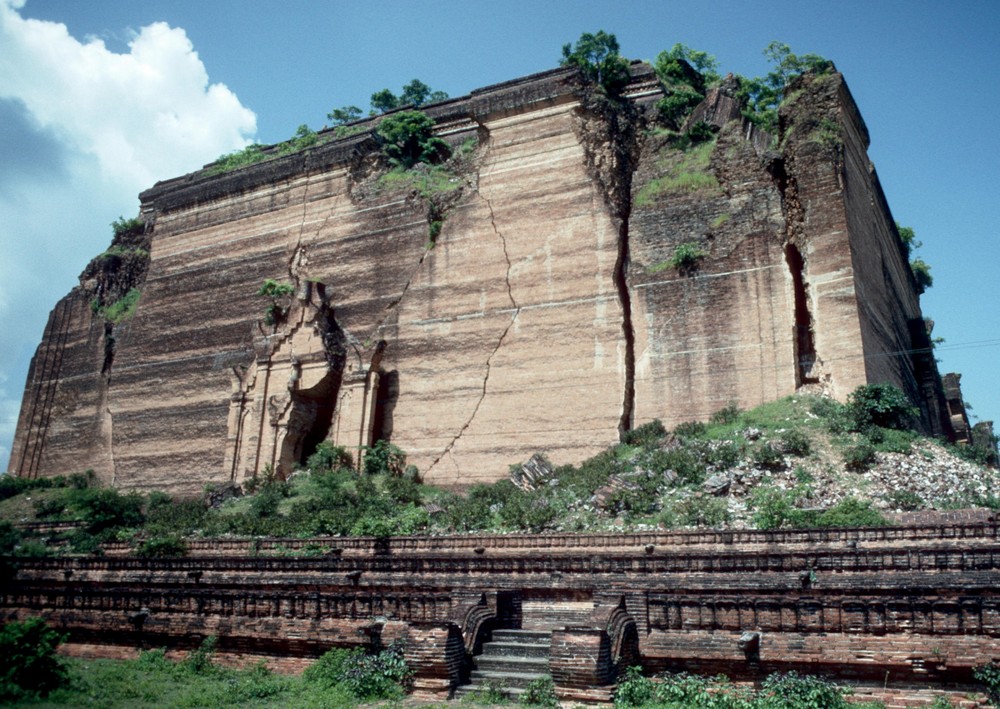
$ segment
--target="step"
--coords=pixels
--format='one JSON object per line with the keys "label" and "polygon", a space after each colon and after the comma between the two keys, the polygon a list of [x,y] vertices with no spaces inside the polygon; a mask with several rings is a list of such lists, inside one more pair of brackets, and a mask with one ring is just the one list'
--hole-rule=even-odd
{"label": "step", "polygon": [[545,642],[528,642],[501,640],[496,640],[483,644],[483,656],[540,657],[549,657],[550,644],[547,638]]}
{"label": "step", "polygon": [[480,655],[475,658],[475,666],[478,671],[486,671],[500,673],[508,672],[519,673],[549,673],[549,662],[548,657],[530,657],[490,656]]}
{"label": "step", "polygon": [[[479,685],[468,684],[461,685],[455,689],[454,699],[461,699],[467,696],[479,693],[486,693],[486,688]],[[517,687],[504,687],[502,691],[504,695],[507,699],[516,701],[527,691],[523,688]]]}
{"label": "step", "polygon": [[541,630],[501,629],[492,630],[492,637],[493,641],[505,641],[525,643],[545,643],[547,646],[551,640],[551,631]]}
{"label": "step", "polygon": [[549,675],[546,667],[543,671],[528,671],[522,672],[477,670],[473,670],[470,675],[471,684],[466,686],[481,687],[489,682],[495,683],[507,689],[522,689],[527,687],[531,682]]}

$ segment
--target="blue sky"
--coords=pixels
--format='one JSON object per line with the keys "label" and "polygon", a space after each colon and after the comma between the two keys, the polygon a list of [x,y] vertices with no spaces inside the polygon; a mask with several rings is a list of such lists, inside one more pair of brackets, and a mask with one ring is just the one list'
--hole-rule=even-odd
{"label": "blue sky", "polygon": [[51,308],[73,285],[89,259],[108,247],[112,219],[137,213],[137,194],[157,180],[180,175],[252,140],[270,144],[290,137],[302,122],[319,129],[331,107],[353,104],[366,108],[372,92],[387,87],[396,90],[415,77],[452,95],[556,66],[561,45],[598,28],[615,33],[625,56],[647,60],[678,42],[715,54],[724,72],[760,75],[769,69],[761,51],[773,39],[787,42],[796,53],[817,53],[833,60],[845,76],[871,132],[871,155],[896,220],[914,228],[936,283],[922,298],[924,313],[935,321],[942,371],[962,371],[965,396],[980,419],[1000,420],[1000,389],[992,366],[1000,353],[1000,323],[996,279],[1000,193],[994,171],[1000,163],[1000,92],[994,70],[1000,65],[1000,3],[994,1],[848,0],[817,2],[567,1],[563,0],[326,2],[299,0],[0,0],[0,254],[0,434],[0,466],[6,461],[29,362]]}

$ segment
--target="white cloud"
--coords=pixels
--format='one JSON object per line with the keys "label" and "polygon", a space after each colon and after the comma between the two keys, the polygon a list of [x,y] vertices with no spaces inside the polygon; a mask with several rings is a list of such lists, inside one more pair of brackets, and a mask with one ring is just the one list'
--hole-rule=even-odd
{"label": "white cloud", "polygon": [[225,85],[209,82],[209,74],[183,29],[156,22],[134,33],[127,53],[112,53],[99,39],[77,40],[63,24],[21,17],[22,0],[0,0],[0,145],[5,153],[0,165],[0,311],[0,411],[0,467],[6,462],[28,363],[42,333],[49,309],[76,284],[76,279],[91,257],[104,250],[111,239],[110,222],[117,217],[137,214],[137,194],[160,180],[184,174],[228,151],[244,146],[256,130],[256,117]]}
{"label": "white cloud", "polygon": [[0,0],[0,96],[20,98],[42,128],[53,128],[77,149],[98,157],[104,179],[147,187],[156,179],[188,172],[227,150],[243,146],[256,127],[256,117],[224,84],[209,84],[208,73],[184,31],[160,22],[141,28],[129,44],[129,54],[113,53],[98,38],[82,43],[70,35],[64,24],[22,18],[8,0]]}

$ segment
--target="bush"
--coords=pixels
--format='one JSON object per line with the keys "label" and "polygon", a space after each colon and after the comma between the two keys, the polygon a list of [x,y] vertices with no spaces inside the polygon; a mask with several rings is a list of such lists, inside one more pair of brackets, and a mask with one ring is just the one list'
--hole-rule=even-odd
{"label": "bush", "polygon": [[722,425],[736,423],[741,415],[741,411],[735,402],[730,402],[728,405],[712,414],[710,418],[712,424]]}
{"label": "bush", "polygon": [[762,684],[763,706],[767,709],[846,709],[850,706],[845,698],[843,690],[824,680],[816,677],[800,675],[793,671],[773,674],[766,678]]}
{"label": "bush", "polygon": [[305,671],[303,676],[306,682],[328,688],[340,686],[349,691],[355,699],[369,701],[401,697],[407,687],[411,674],[399,646],[392,646],[376,654],[369,654],[360,649],[334,649],[327,652]]}
{"label": "bush", "polygon": [[521,703],[528,706],[532,706],[554,708],[559,706],[559,702],[557,697],[552,679],[548,675],[543,677],[533,680],[528,684],[521,698]]}
{"label": "bush", "polygon": [[614,703],[616,707],[639,707],[653,701],[656,696],[655,686],[651,679],[644,676],[641,666],[633,666],[626,669],[624,679],[620,680],[614,692]]}
{"label": "bush", "polygon": [[826,510],[818,515],[815,520],[815,525],[819,527],[849,527],[872,526],[887,526],[887,521],[879,511],[875,509],[870,502],[858,500],[852,497],[847,497],[832,508]]}
{"label": "bush", "polygon": [[987,695],[992,705],[996,707],[1000,707],[1000,664],[992,663],[976,666],[973,670],[973,677],[979,682],[985,685]]}
{"label": "bush", "polygon": [[143,524],[144,516],[142,512],[143,498],[135,492],[124,495],[113,489],[101,489],[87,488],[76,493],[72,498],[72,503],[79,511],[88,531],[92,534],[123,527],[135,527]]}
{"label": "bush", "polygon": [[337,446],[328,441],[323,441],[316,448],[315,452],[307,458],[306,465],[313,473],[326,472],[331,472],[339,470],[351,470],[355,467],[353,458],[344,446]]}
{"label": "bush", "polygon": [[865,471],[877,462],[876,452],[874,446],[866,441],[864,441],[855,445],[845,448],[843,453],[845,464],[848,470],[859,472]]}
{"label": "bush", "polygon": [[213,658],[217,644],[217,638],[214,636],[206,636],[200,645],[197,649],[191,651],[184,660],[182,664],[189,672],[198,675],[210,674],[216,669],[213,663]]}
{"label": "bush", "polygon": [[136,551],[137,555],[141,557],[148,558],[177,557],[186,555],[188,550],[186,542],[181,537],[174,535],[166,535],[164,536],[153,537],[142,542]]}
{"label": "bush", "polygon": [[904,393],[895,386],[887,384],[870,384],[858,387],[848,397],[848,409],[855,431],[866,431],[875,426],[884,428],[906,430],[918,413],[918,409],[914,407]]}
{"label": "bush", "polygon": [[751,454],[752,462],[758,467],[770,470],[779,470],[785,467],[784,457],[781,451],[769,442],[762,441],[752,449]]}
{"label": "bush", "polygon": [[377,441],[374,445],[366,449],[364,455],[364,472],[368,475],[388,475],[397,476],[402,475],[406,467],[406,454],[398,447],[383,439]]}
{"label": "bush", "polygon": [[653,445],[666,435],[666,430],[659,419],[655,419],[629,431],[625,431],[621,437],[621,443],[628,445]]}
{"label": "bush", "polygon": [[700,260],[707,256],[708,252],[703,249],[697,242],[683,242],[675,247],[673,255],[668,261],[669,265],[684,274],[691,274],[696,270]]}
{"label": "bush", "polygon": [[615,36],[601,30],[595,34],[583,33],[574,45],[569,44],[563,45],[560,65],[577,67],[587,81],[603,88],[607,95],[616,96],[627,83],[630,77],[628,60],[619,55],[619,45]]}
{"label": "bush", "polygon": [[393,166],[408,169],[421,162],[431,164],[447,159],[450,149],[445,141],[433,135],[434,120],[420,111],[402,111],[386,117],[381,121],[376,129],[376,137],[380,144],[382,152]]}
{"label": "bush", "polygon": [[804,434],[800,431],[795,429],[790,429],[779,434],[779,445],[784,452],[790,455],[801,457],[808,456],[811,450],[811,443],[809,437]]}
{"label": "bush", "polygon": [[702,438],[706,433],[706,427],[704,423],[695,421],[684,422],[676,426],[673,432],[676,437],[683,439]]}
{"label": "bush", "polygon": [[64,637],[52,629],[40,618],[29,618],[22,622],[10,622],[0,627],[0,657],[4,658],[0,671],[0,700],[8,701],[46,695],[66,683],[68,676],[64,662],[57,654],[57,649]]}

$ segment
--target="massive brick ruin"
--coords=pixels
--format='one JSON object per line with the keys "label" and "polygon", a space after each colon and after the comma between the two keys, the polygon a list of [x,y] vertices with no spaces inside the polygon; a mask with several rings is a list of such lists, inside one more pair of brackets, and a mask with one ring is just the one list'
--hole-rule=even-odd
{"label": "massive brick ruin", "polygon": [[[841,74],[802,77],[785,103],[776,142],[744,122],[728,85],[712,91],[693,116],[720,129],[704,165],[696,163],[646,124],[649,108],[663,93],[648,65],[635,63],[625,108],[610,112],[588,98],[573,70],[559,69],[483,89],[427,108],[440,134],[464,157],[449,191],[422,197],[418,182],[399,189],[378,182],[377,148],[367,131],[226,173],[208,169],[158,184],[140,196],[145,225],[89,266],[79,285],[55,307],[29,374],[11,461],[12,472],[33,478],[90,469],[115,486],[192,493],[209,483],[240,482],[269,468],[285,475],[325,438],[356,452],[382,437],[405,449],[429,483],[457,486],[504,477],[508,465],[542,449],[555,463],[578,462],[617,441],[620,431],[659,417],[668,426],[705,417],[731,402],[747,408],[815,384],[842,400],[860,383],[896,383],[920,405],[923,429],[951,436],[951,424],[906,255],[866,150],[868,133]],[[267,277],[292,285],[295,293],[274,304],[281,316],[271,325],[257,291]],[[101,309],[133,287],[142,291],[134,316],[113,324]],[[677,270],[669,262],[683,243],[704,252],[695,267]],[[701,174],[694,189],[670,183],[687,171]]]}

